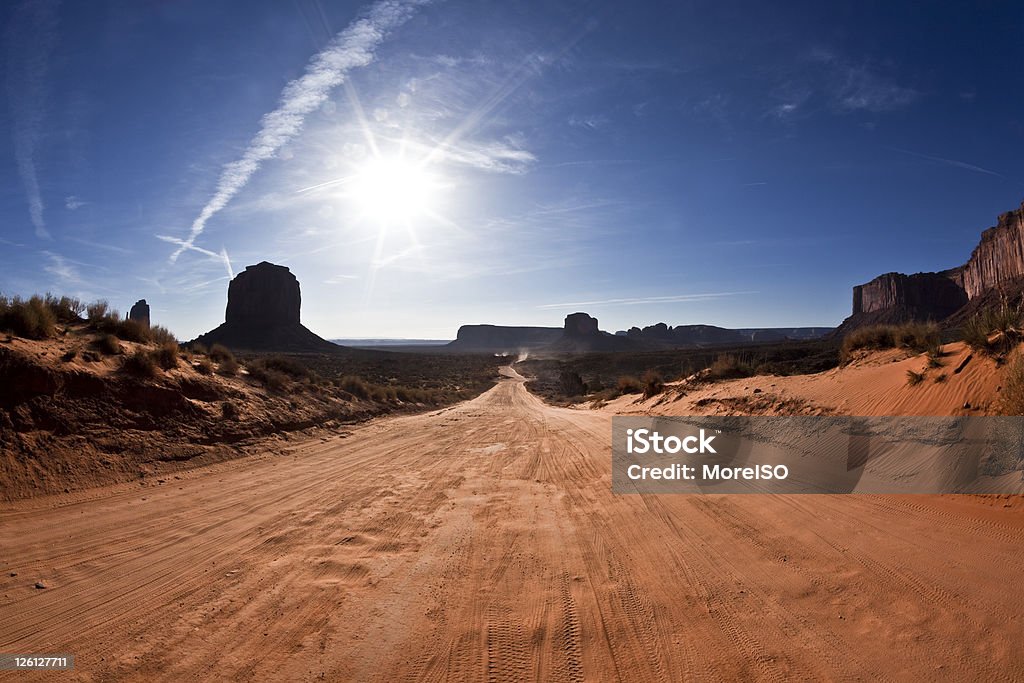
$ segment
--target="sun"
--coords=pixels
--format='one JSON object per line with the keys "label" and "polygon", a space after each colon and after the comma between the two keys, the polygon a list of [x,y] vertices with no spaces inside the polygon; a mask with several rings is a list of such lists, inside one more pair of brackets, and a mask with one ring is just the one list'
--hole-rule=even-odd
{"label": "sun", "polygon": [[407,222],[415,218],[432,212],[440,189],[437,179],[421,165],[402,158],[373,158],[358,170],[352,179],[348,193],[365,216],[383,223]]}

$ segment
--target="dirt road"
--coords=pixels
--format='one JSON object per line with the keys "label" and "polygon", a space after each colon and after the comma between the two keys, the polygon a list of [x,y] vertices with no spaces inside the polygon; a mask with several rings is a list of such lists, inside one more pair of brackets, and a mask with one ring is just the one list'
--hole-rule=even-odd
{"label": "dirt road", "polygon": [[75,653],[76,669],[60,680],[517,680],[723,680],[747,679],[976,680],[1024,678],[1024,513],[952,498],[712,496],[616,496],[611,493],[608,415],[548,407],[528,393],[518,377],[508,377],[476,400],[436,413],[378,420],[332,438],[293,444],[288,452],[226,463],[157,485],[121,486],[92,493],[88,499],[55,507],[53,498],[0,507],[0,653]]}

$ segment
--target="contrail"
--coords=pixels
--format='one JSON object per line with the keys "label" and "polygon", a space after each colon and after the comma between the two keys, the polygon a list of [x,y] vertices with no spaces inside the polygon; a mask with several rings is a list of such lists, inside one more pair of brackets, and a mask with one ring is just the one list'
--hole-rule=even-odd
{"label": "contrail", "polygon": [[24,2],[15,11],[4,37],[8,47],[7,54],[8,60],[7,92],[12,116],[12,128],[16,165],[24,187],[29,208],[29,215],[37,237],[48,240],[53,239],[46,227],[43,215],[44,207],[35,162],[35,149],[40,136],[45,111],[46,85],[49,57],[56,41],[57,2]]}
{"label": "contrail", "polygon": [[242,157],[223,168],[216,191],[193,222],[189,235],[170,256],[172,264],[185,251],[191,249],[209,220],[227,204],[247,183],[264,161],[273,157],[281,147],[301,131],[306,117],[325,102],[332,89],[343,83],[351,70],[372,63],[376,49],[390,32],[408,20],[419,5],[426,4],[424,0],[382,0],[372,5],[361,18],[353,22],[333,39],[329,46],[311,59],[303,75],[287,84],[281,94],[277,108],[262,117],[260,130],[250,142]]}

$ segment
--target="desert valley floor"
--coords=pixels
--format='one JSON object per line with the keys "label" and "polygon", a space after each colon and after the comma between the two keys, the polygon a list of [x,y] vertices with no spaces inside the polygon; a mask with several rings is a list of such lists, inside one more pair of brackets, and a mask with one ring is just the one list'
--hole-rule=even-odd
{"label": "desert valley floor", "polygon": [[680,680],[684,679],[1003,680],[1024,676],[1024,509],[1006,500],[947,497],[823,496],[615,496],[610,490],[609,413],[550,407],[526,391],[520,376],[509,370],[498,385],[473,401],[427,414],[379,419],[328,437],[291,442],[282,450],[168,477],[163,483],[124,484],[63,497],[25,500],[0,506],[0,651],[76,654],[76,670],[60,679],[204,681],[214,676],[239,680]]}

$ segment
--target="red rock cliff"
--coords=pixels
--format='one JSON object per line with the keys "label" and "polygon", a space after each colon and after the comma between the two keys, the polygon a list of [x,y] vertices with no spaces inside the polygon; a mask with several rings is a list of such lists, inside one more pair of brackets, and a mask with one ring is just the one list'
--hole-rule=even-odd
{"label": "red rock cliff", "polygon": [[980,242],[963,268],[963,286],[969,298],[973,299],[988,290],[993,289],[1011,281],[1024,277],[1024,204],[1016,210],[1005,213],[998,217],[997,225],[984,231]]}

